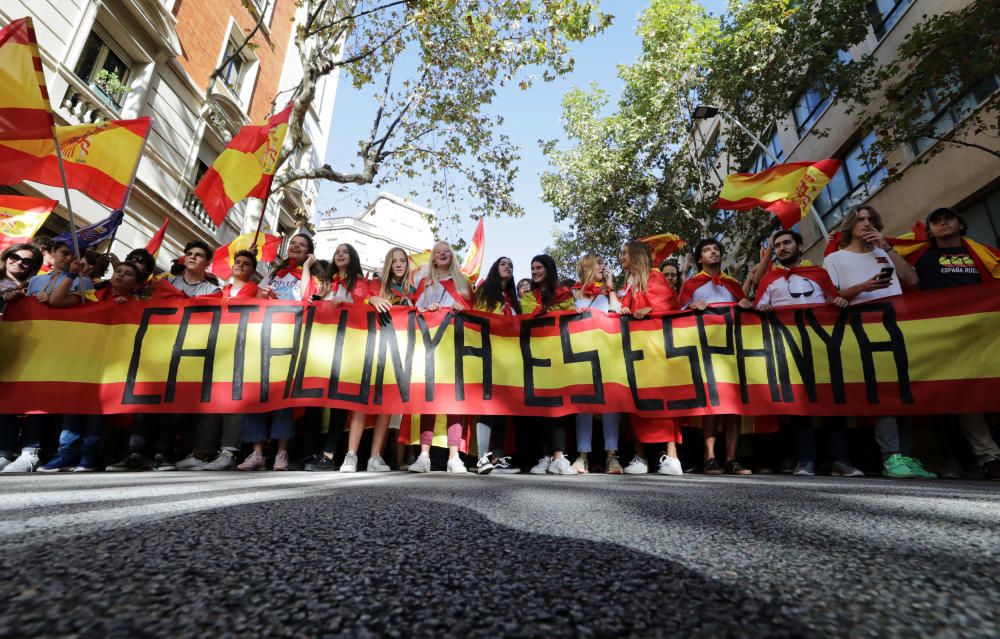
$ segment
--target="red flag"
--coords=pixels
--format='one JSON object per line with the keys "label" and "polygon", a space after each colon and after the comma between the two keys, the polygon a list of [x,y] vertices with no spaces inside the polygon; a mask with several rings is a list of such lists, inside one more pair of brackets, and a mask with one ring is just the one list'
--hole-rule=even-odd
{"label": "red flag", "polygon": [[0,195],[0,251],[18,243],[29,243],[56,205],[57,201],[53,200],[22,196],[6,195]]}
{"label": "red flag", "polygon": [[281,237],[262,233],[247,233],[236,238],[228,244],[221,247],[215,251],[211,270],[216,275],[222,278],[228,278],[232,273],[232,266],[237,252],[249,249],[255,245],[257,261],[267,263],[275,260],[281,244]]}
{"label": "red flag", "polygon": [[464,274],[472,281],[476,281],[479,277],[482,267],[485,246],[484,233],[484,219],[480,218],[473,236],[470,247],[460,271]]}
{"label": "red flag", "polygon": [[155,258],[157,255],[165,235],[170,219],[166,217],[158,231],[152,236],[145,249]]}
{"label": "red flag", "polygon": [[641,238],[637,241],[647,244],[650,248],[652,253],[652,267],[657,268],[660,263],[672,254],[685,248],[685,241],[675,234],[667,233],[654,235]]}
{"label": "red flag", "polygon": [[268,196],[287,128],[293,105],[291,103],[283,111],[272,116],[263,124],[243,126],[201,179],[194,192],[201,199],[206,210],[215,224],[220,224],[231,207],[237,202],[248,197],[264,199]]}

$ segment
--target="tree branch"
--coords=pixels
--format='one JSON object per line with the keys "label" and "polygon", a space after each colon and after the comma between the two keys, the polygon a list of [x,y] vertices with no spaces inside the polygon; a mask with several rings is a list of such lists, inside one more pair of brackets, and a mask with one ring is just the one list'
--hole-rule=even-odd
{"label": "tree branch", "polygon": [[253,28],[245,37],[241,44],[237,47],[233,53],[225,57],[215,70],[210,75],[208,81],[208,88],[210,92],[214,82],[218,78],[219,78],[227,66],[232,62],[239,57],[242,52],[247,46],[251,40],[261,28],[265,17],[265,11],[261,10],[257,21]]}
{"label": "tree branch", "polygon": [[416,0],[397,0],[392,2],[337,19],[322,26],[312,29],[307,32],[307,37],[315,35],[325,30],[347,21],[354,20],[379,11],[403,4],[412,4]]}

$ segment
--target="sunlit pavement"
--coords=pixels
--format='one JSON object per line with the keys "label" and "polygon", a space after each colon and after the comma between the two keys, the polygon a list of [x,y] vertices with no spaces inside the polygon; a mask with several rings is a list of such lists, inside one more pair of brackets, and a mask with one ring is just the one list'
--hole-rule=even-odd
{"label": "sunlit pavement", "polygon": [[0,476],[0,636],[359,636],[705,636],[998,636],[1000,613],[1000,483],[773,477],[452,476],[444,474],[176,473]]}

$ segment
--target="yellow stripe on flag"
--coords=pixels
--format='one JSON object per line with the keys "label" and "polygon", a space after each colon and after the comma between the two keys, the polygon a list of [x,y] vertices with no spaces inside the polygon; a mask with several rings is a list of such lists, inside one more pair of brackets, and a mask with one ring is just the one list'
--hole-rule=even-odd
{"label": "yellow stripe on flag", "polygon": [[0,93],[0,108],[39,109],[49,111],[49,104],[37,87],[45,85],[43,74],[34,68],[34,45],[9,42],[0,48],[0,79],[3,89]]}

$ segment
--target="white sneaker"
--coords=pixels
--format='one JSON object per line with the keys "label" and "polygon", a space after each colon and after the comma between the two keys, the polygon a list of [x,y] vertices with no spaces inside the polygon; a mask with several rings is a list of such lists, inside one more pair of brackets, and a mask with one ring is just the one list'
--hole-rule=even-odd
{"label": "white sneaker", "polygon": [[424,473],[429,473],[431,470],[431,461],[428,453],[421,453],[415,461],[408,468],[409,472]]}
{"label": "white sneaker", "polygon": [[529,471],[530,474],[545,474],[547,471],[552,461],[552,458],[548,456],[545,456],[538,461]]}
{"label": "white sneaker", "polygon": [[200,469],[203,471],[229,471],[236,467],[235,455],[232,450],[222,449],[219,453],[216,458],[204,464]]}
{"label": "white sneaker", "polygon": [[0,472],[13,461],[11,459],[5,456],[0,456]]}
{"label": "white sneaker", "polygon": [[666,455],[662,455],[659,460],[658,474],[669,475],[682,475],[683,471],[679,459],[670,457]]}
{"label": "white sneaker", "polygon": [[626,474],[644,474],[648,473],[648,465],[645,459],[637,455],[635,455],[629,464],[625,467],[624,472]]}
{"label": "white sneaker", "polygon": [[551,474],[564,475],[576,475],[580,473],[572,465],[565,456],[561,456],[550,463],[548,467],[547,472]]}
{"label": "white sneaker", "polygon": [[370,457],[367,463],[367,472],[390,472],[391,468],[379,454],[374,456]]}
{"label": "white sneaker", "polygon": [[494,465],[490,461],[490,454],[486,453],[478,460],[477,465],[477,474],[481,474],[483,475],[488,474],[494,469]]}
{"label": "white sneaker", "polygon": [[458,457],[448,459],[446,471],[449,473],[455,473],[460,474],[467,473],[468,471],[465,465],[459,457]]}
{"label": "white sneaker", "polygon": [[344,460],[338,471],[344,473],[353,473],[357,472],[358,457],[355,453],[348,452],[345,456]]}
{"label": "white sneaker", "polygon": [[9,473],[27,473],[34,472],[37,468],[39,464],[38,448],[24,448],[19,456],[15,460],[11,462],[0,472]]}
{"label": "white sneaker", "polygon": [[206,464],[206,462],[198,458],[192,453],[174,465],[177,471],[186,471],[201,470]]}

